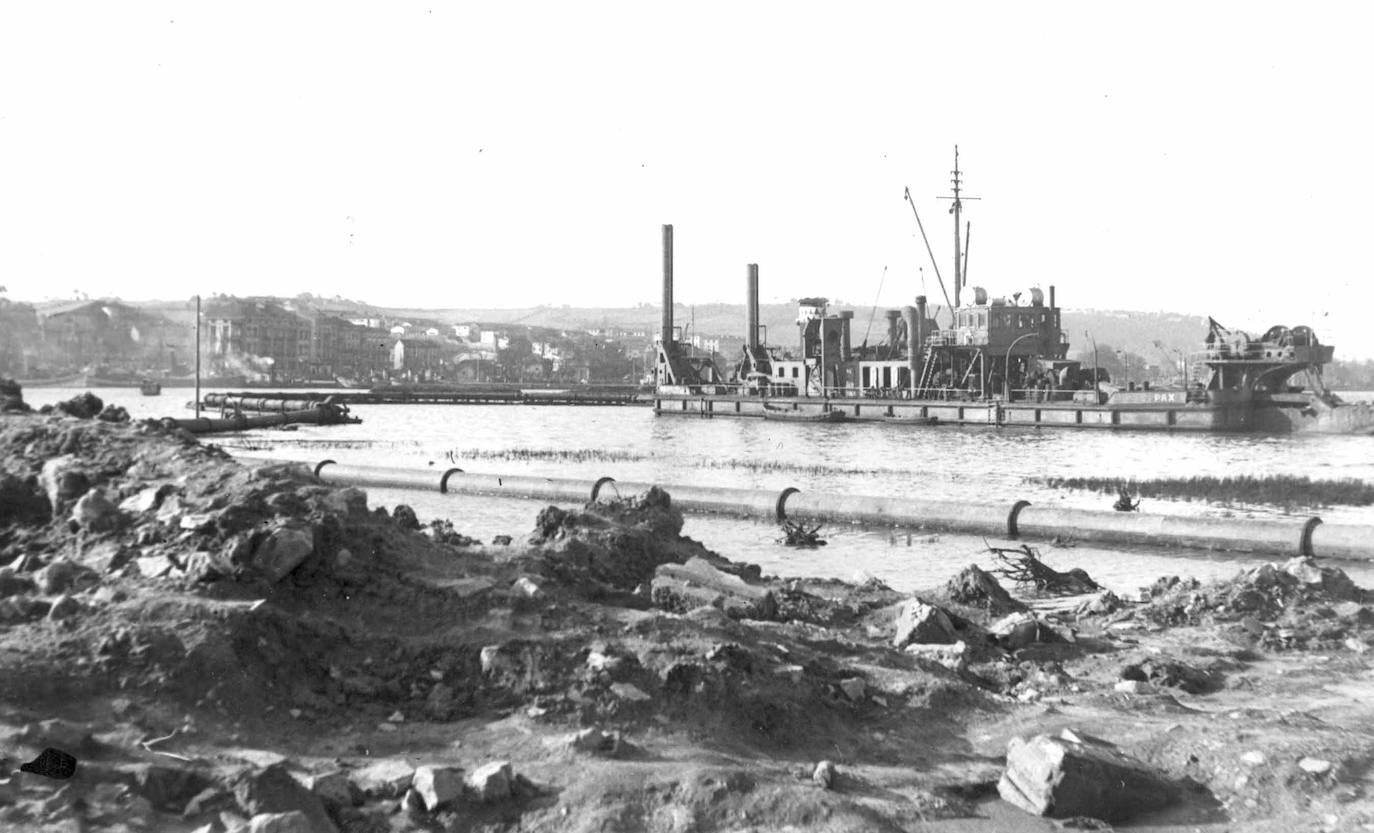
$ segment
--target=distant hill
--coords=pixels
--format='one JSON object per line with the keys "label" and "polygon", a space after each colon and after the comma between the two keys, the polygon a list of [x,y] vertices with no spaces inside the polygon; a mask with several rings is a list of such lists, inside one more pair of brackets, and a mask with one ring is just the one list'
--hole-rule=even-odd
{"label": "distant hill", "polygon": [[[1071,344],[1071,355],[1090,347],[1084,331],[1089,331],[1101,347],[1128,350],[1156,362],[1163,360],[1153,342],[1158,340],[1167,348],[1189,352],[1200,349],[1208,330],[1206,317],[1162,312],[1110,311],[1064,309],[1061,322]],[[579,308],[564,306],[540,306],[510,309],[470,308],[421,309],[407,308],[382,308],[383,314],[401,317],[436,319],[449,323],[473,322],[583,330],[610,327],[656,333],[660,324],[659,307],[647,305],[624,308]],[[705,336],[744,336],[745,310],[742,304],[717,303],[691,306],[676,305],[675,324]],[[760,321],[766,326],[770,342],[789,345],[796,340],[796,304],[760,304]],[[871,309],[855,309],[854,342],[863,342],[867,330],[870,344],[882,341],[885,327],[882,308],[874,316]],[[834,309],[853,309],[845,305]]]}

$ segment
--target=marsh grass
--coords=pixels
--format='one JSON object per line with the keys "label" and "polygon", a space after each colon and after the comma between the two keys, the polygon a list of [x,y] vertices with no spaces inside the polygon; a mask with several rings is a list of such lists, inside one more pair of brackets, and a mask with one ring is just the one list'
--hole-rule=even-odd
{"label": "marsh grass", "polygon": [[1276,505],[1281,506],[1315,506],[1338,505],[1365,506],[1374,504],[1374,484],[1355,478],[1317,480],[1304,476],[1273,475],[1261,477],[1246,476],[1224,477],[1203,476],[1139,480],[1123,478],[1069,477],[1030,478],[1031,482],[1039,483],[1054,488],[1079,489],[1117,495],[1122,490],[1144,497]]}

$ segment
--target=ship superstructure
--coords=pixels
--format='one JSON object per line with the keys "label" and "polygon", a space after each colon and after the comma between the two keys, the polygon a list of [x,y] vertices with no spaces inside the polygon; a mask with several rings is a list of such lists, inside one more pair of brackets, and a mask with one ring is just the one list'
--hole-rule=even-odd
{"label": "ship superstructure", "polygon": [[[659,342],[655,406],[658,413],[835,421],[849,419],[895,422],[1090,427],[1217,431],[1288,431],[1302,429],[1366,432],[1374,430],[1374,408],[1343,404],[1322,385],[1321,370],[1334,353],[1307,327],[1273,327],[1257,340],[1212,321],[1203,348],[1188,358],[1184,384],[1160,388],[1147,383],[1114,385],[1103,368],[1070,358],[1053,285],[1046,292],[1035,285],[997,298],[978,286],[966,287],[968,226],[960,227],[964,199],[956,149],[951,195],[955,232],[954,301],[935,310],[921,294],[909,306],[885,311],[886,335],[877,345],[854,344],[852,311],[831,312],[826,297],[809,297],[798,300],[796,346],[768,345],[760,337],[757,264],[748,265],[746,285],[746,340],[741,358],[728,378],[706,357],[696,356],[676,339],[672,321],[672,226],[664,226],[664,316]],[[1293,378],[1305,376],[1309,388],[1292,385]]]}

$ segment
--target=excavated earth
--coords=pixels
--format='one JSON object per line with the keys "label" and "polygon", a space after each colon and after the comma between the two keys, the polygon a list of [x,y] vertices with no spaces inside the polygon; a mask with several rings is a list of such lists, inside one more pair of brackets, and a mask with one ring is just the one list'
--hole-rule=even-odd
{"label": "excavated earth", "polygon": [[[288,830],[837,831],[1111,829],[1096,818],[1042,819],[998,798],[1009,740],[1068,729],[1106,739],[1178,788],[1179,800],[1116,824],[1138,830],[1374,830],[1370,599],[1337,569],[1306,559],[1264,566],[1212,585],[1165,579],[1129,602],[1107,594],[1065,599],[1013,600],[974,567],[916,598],[874,583],[764,577],[686,538],[670,495],[658,490],[625,501],[546,509],[510,544],[484,545],[462,535],[462,517],[421,525],[406,507],[369,507],[363,491],[328,487],[297,466],[246,467],[187,434],[110,418],[14,412],[0,417],[0,829],[94,831]],[[64,779],[18,769],[48,748],[76,757],[76,773]]]}

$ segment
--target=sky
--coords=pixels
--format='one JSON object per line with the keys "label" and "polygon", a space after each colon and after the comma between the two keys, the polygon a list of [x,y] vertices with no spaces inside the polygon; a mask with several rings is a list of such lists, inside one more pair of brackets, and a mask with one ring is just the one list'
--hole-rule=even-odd
{"label": "sky", "polygon": [[1366,236],[1374,224],[1374,53],[1366,43],[1374,7],[1357,3],[520,3],[40,3],[0,3],[0,283],[12,298],[185,298],[198,293],[339,295],[384,305],[438,307],[627,306],[660,302],[661,224],[674,224],[678,303],[743,302],[746,264],[758,262],[764,302],[819,295],[861,306],[895,306],[942,293],[902,190],[910,187],[945,281],[952,280],[953,225],[944,201],[956,144],[966,183],[970,282],[1000,296],[1053,283],[1064,307],[1203,313],[1235,327],[1309,324],[1345,358],[1374,357],[1366,315],[1374,303]]}

